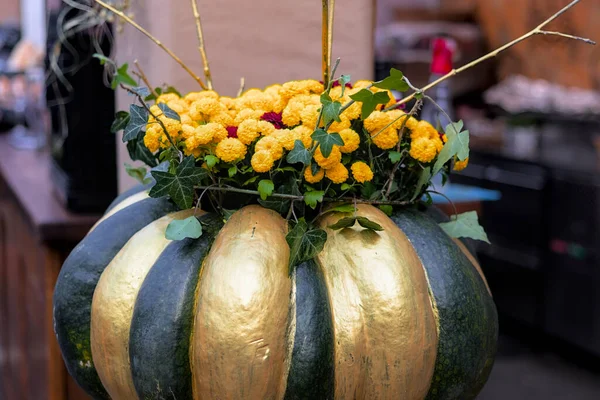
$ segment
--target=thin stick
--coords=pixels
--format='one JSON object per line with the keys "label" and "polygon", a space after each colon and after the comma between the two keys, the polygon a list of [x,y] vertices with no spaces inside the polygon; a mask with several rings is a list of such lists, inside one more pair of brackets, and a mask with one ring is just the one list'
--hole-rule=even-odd
{"label": "thin stick", "polygon": [[330,80],[329,73],[330,66],[329,49],[329,0],[322,0],[322,67],[323,81],[326,86]]}
{"label": "thin stick", "polygon": [[[328,71],[332,71],[331,70],[332,50],[333,38],[334,16],[335,0],[330,0],[328,16],[328,34],[327,51]],[[330,77],[330,79],[334,79],[335,72],[333,72]]]}
{"label": "thin stick", "polygon": [[149,82],[146,75],[143,70],[139,64],[137,59],[133,61],[138,71],[137,73],[135,72],[133,73],[139,76],[151,92],[158,99],[158,95],[153,87]]}
{"label": "thin stick", "polygon": [[245,87],[245,79],[246,78],[242,77],[240,79],[240,89],[238,90],[237,97],[240,97],[244,91]]}
{"label": "thin stick", "polygon": [[574,0],[569,4],[538,26],[532,30],[520,37],[481,57],[457,69],[454,69],[447,74],[417,91],[397,102],[395,106],[398,106],[406,103],[410,101],[419,93],[421,93],[434,87],[448,79],[477,65],[482,62],[495,57],[502,52],[527,39],[535,35],[552,35],[582,41],[594,45],[597,43],[589,39],[556,32],[546,31],[542,30],[544,27],[581,1],[582,0]]}
{"label": "thin stick", "polygon": [[184,64],[182,60],[177,56],[161,42],[156,38],[152,35],[145,29],[138,24],[132,19],[119,10],[101,0],[93,0],[98,4],[103,7],[109,10],[124,20],[146,36],[162,49],[182,67],[193,79],[197,81],[200,86],[206,91],[207,88],[199,76],[196,75],[188,66]]}
{"label": "thin stick", "polygon": [[198,47],[202,58],[204,69],[204,73],[206,80],[209,91],[213,89],[212,80],[208,59],[206,54],[204,37],[201,22],[200,16],[197,5],[196,0],[191,0],[194,16],[196,23],[199,45]]}

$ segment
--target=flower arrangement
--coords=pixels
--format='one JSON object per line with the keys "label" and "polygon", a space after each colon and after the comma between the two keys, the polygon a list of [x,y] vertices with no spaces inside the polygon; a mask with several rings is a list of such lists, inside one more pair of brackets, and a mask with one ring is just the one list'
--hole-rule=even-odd
{"label": "flower arrangement", "polygon": [[[588,39],[542,30],[546,25],[579,1],[574,1],[532,31],[487,55],[452,72],[423,88],[415,88],[399,70],[392,69],[389,76],[378,82],[360,80],[352,82],[349,75],[336,75],[340,59],[330,66],[334,1],[323,0],[323,79],[294,81],[271,85],[263,89],[241,89],[237,98],[223,96],[213,89],[196,1],[192,1],[206,80],[206,84],[166,47],[115,6],[99,0],[95,0],[99,5],[140,30],[176,60],[200,85],[203,90],[184,94],[170,87],[152,88],[138,64],[137,75],[146,86],[142,86],[128,74],[127,64],[120,66],[104,56],[97,55],[114,72],[113,87],[120,86],[136,96],[137,102],[131,105],[129,112],[119,112],[112,131],[124,130],[123,139],[133,160],[139,160],[151,167],[149,174],[142,168],[128,167],[128,172],[144,183],[151,184],[150,197],[168,196],[182,209],[196,207],[209,208],[220,213],[225,220],[235,210],[253,202],[275,210],[290,222],[288,242],[293,251],[290,266],[311,258],[322,249],[326,239],[325,231],[313,227],[313,221],[331,211],[353,212],[357,203],[374,204],[390,216],[395,208],[431,203],[431,180],[437,173],[447,177],[451,170],[461,170],[467,167],[469,158],[469,133],[460,121],[442,128],[414,118],[424,101],[432,101],[426,94],[431,87],[469,68],[534,35],[554,35],[592,42]],[[474,212],[455,216],[441,226],[452,236],[488,240]],[[200,237],[203,227],[193,216],[183,221],[174,221],[166,233],[171,238]],[[330,228],[340,229],[358,224],[365,229],[382,230],[381,226],[363,217],[350,216],[341,219]],[[394,93],[410,93],[399,100]],[[403,109],[411,101],[411,109]]]}

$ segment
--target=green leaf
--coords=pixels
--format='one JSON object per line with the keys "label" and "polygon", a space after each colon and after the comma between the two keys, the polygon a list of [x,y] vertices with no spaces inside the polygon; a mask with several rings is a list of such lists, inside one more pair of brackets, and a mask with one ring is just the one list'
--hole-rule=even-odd
{"label": "green leaf", "polygon": [[433,168],[432,175],[436,175],[443,166],[455,156],[462,160],[466,159],[469,155],[469,131],[461,131],[463,127],[463,122],[459,120],[459,122],[447,125],[445,133],[446,133],[447,141],[441,151]]}
{"label": "green leaf", "polygon": [[394,68],[390,69],[390,75],[381,81],[374,83],[374,86],[378,88],[390,90],[395,90],[401,92],[407,91],[409,89],[409,85],[407,83],[404,79],[404,76],[402,72]]}
{"label": "green leaf", "polygon": [[120,84],[131,86],[136,86],[137,82],[128,74],[128,64],[126,63],[117,69],[115,74],[111,83],[111,87],[114,91]]}
{"label": "green leaf", "polygon": [[350,97],[354,100],[362,103],[361,113],[361,117],[364,121],[376,108],[378,104],[386,104],[391,100],[386,92],[380,92],[374,93],[367,89],[363,89]]}
{"label": "green leaf", "polygon": [[128,112],[124,111],[118,111],[115,116],[115,119],[112,124],[110,130],[111,133],[116,133],[121,130],[125,129],[125,128],[128,124],[130,120],[130,115]]}
{"label": "green leaf", "polygon": [[127,163],[125,163],[125,168],[128,175],[135,179],[142,184],[147,184],[151,182],[152,180],[148,178],[147,177],[147,170],[146,168],[142,166],[138,167],[134,167],[131,165]]}
{"label": "green leaf", "polygon": [[296,140],[294,144],[294,149],[287,154],[286,161],[290,164],[301,163],[305,165],[309,165],[312,157],[310,152],[305,148],[301,140]]}
{"label": "green leaf", "polygon": [[195,216],[192,216],[182,220],[175,220],[171,221],[167,227],[165,237],[170,240],[179,241],[188,238],[194,239],[198,239],[202,234],[202,225]]}
{"label": "green leaf", "polygon": [[318,202],[322,202],[325,192],[323,191],[309,191],[304,193],[304,200],[305,204],[314,209],[316,208]]}
{"label": "green leaf", "polygon": [[344,205],[339,205],[335,207],[329,209],[325,212],[336,212],[349,213],[353,213],[355,212],[355,208],[353,204],[342,204]]}
{"label": "green leaf", "polygon": [[138,86],[140,87],[135,87],[131,88],[132,91],[138,95],[143,98],[145,98],[150,95],[150,91],[147,87],[143,86]]}
{"label": "green leaf", "polygon": [[228,169],[228,176],[231,178],[236,175],[238,171],[237,166],[234,165]]}
{"label": "green leaf", "polygon": [[339,79],[340,84],[342,88],[341,96],[344,96],[346,85],[347,84],[351,81],[351,76],[349,75],[341,75],[341,76]]}
{"label": "green leaf", "polygon": [[145,132],[140,131],[137,137],[128,141],[127,144],[127,148],[130,158],[134,161],[141,161],[151,167],[155,167],[157,164],[156,158],[144,144],[144,140]]}
{"label": "green leaf", "polygon": [[281,214],[282,214],[288,211],[290,207],[290,201],[288,200],[276,198],[271,198],[266,200],[258,199],[258,203],[262,206],[266,208],[271,209]]}
{"label": "green leaf", "polygon": [[342,191],[346,191],[352,188],[352,186],[346,183],[345,183],[341,185],[341,189]]}
{"label": "green leaf", "polygon": [[323,93],[320,97],[320,102],[321,100],[324,122],[327,127],[332,121],[341,122],[340,115],[340,111],[342,106],[340,102],[334,101],[331,98],[328,93]]}
{"label": "green leaf", "polygon": [[375,231],[382,231],[384,230],[382,226],[373,221],[372,221],[365,217],[357,217],[356,219],[360,226],[364,227],[363,228]]}
{"label": "green leaf", "polygon": [[94,58],[100,59],[99,60],[101,65],[105,65],[106,63],[115,64],[114,61],[107,57],[102,54],[96,53],[95,53],[91,56]]}
{"label": "green leaf", "polygon": [[206,155],[204,158],[204,160],[209,168],[213,168],[219,161],[219,158],[213,155]]}
{"label": "green leaf", "polygon": [[328,228],[332,229],[333,230],[340,230],[342,229],[351,227],[355,225],[356,221],[356,217],[344,217],[339,220],[334,224],[328,226]]}
{"label": "green leaf", "polygon": [[325,158],[329,157],[332,151],[334,145],[343,146],[344,142],[339,133],[328,133],[324,130],[319,128],[310,136],[315,142],[319,143],[321,153]]}
{"label": "green leaf", "polygon": [[382,211],[388,216],[392,216],[393,212],[393,207],[390,205],[380,205],[379,208]]}
{"label": "green leaf", "polygon": [[202,180],[207,177],[207,171],[201,168],[195,167],[195,161],[193,155],[185,158],[177,168],[174,174],[169,172],[157,171],[152,171],[152,175],[156,181],[156,183],[149,193],[150,197],[158,198],[163,197],[168,195],[181,209],[188,209],[192,207],[194,198],[194,186],[200,184]]}
{"label": "green leaf", "polygon": [[[163,94],[173,93],[179,96],[179,97],[183,97],[182,95],[175,87],[171,86],[167,86],[162,93]],[[162,92],[158,92],[160,96],[161,93]]]}
{"label": "green leaf", "polygon": [[299,220],[286,236],[286,240],[290,248],[290,255],[289,264],[290,270],[300,264],[313,258],[321,252],[327,240],[327,233],[323,230],[309,227],[304,218],[300,218]]}
{"label": "green leaf", "polygon": [[417,100],[423,99],[424,95],[424,93],[420,91],[418,92],[416,92],[414,97],[415,97],[416,101]]}
{"label": "green leaf", "polygon": [[471,211],[461,214],[455,215],[452,217],[450,222],[440,223],[440,226],[450,237],[457,238],[465,237],[490,243],[488,238],[483,228],[479,225],[477,213],[475,211]]}
{"label": "green leaf", "polygon": [[181,121],[181,119],[178,113],[173,110],[165,103],[159,103],[158,106],[166,117],[172,119],[179,121]]}
{"label": "green leaf", "polygon": [[395,164],[396,163],[397,163],[401,160],[402,156],[402,154],[401,152],[393,151],[389,151],[388,155],[391,162]]}
{"label": "green leaf", "polygon": [[268,196],[269,196],[273,193],[274,189],[274,185],[272,181],[270,180],[261,180],[258,185],[258,191],[262,200],[266,200]]}
{"label": "green leaf", "polygon": [[287,167],[283,167],[275,169],[276,172],[297,172],[296,168],[289,166],[285,166]]}
{"label": "green leaf", "polygon": [[123,142],[128,142],[128,141],[138,137],[138,135],[145,127],[148,121],[148,110],[144,107],[133,104],[130,107],[130,119],[128,123],[125,128],[123,136]]}
{"label": "green leaf", "polygon": [[252,177],[243,183],[243,186],[246,186],[255,182],[259,177],[257,174],[256,176]]}
{"label": "green leaf", "polygon": [[371,182],[367,182],[362,186],[361,191],[361,195],[365,198],[370,199],[376,191],[376,189],[375,185]]}
{"label": "green leaf", "polygon": [[431,171],[431,167],[426,167],[421,173],[414,193],[410,201],[412,202],[413,201],[418,197],[422,190],[424,186],[428,185],[432,177]]}

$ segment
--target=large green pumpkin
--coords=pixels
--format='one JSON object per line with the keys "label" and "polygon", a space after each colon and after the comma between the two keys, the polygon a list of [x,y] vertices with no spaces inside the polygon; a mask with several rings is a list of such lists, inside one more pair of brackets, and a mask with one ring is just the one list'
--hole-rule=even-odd
{"label": "large green pumpkin", "polygon": [[497,315],[488,287],[476,261],[463,244],[448,237],[429,216],[414,210],[401,211],[390,218],[374,207],[359,205],[358,213],[380,224],[385,230],[376,232],[356,227],[336,231],[326,228],[343,215],[329,212],[319,223],[329,236],[324,249],[314,260],[297,266],[290,272],[288,267],[287,224],[279,214],[258,206],[248,206],[235,213],[225,225],[214,215],[198,212],[205,234],[198,240],[168,241],[164,231],[171,220],[189,217],[194,211],[178,211],[165,199],[151,199],[141,188],[121,196],[66,260],[56,286],[54,301],[55,330],[69,373],[95,399],[348,399],[473,399],[481,390],[492,368],[497,338]]}

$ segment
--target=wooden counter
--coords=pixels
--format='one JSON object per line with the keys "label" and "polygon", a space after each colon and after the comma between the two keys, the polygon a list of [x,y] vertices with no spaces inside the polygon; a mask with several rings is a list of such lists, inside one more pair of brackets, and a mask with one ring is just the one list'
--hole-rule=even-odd
{"label": "wooden counter", "polygon": [[14,149],[8,144],[6,135],[0,135],[0,400],[70,400],[89,399],[77,386],[67,374],[53,330],[52,315],[52,296],[58,274],[64,260],[72,249],[84,236],[99,216],[91,215],[76,215],[66,211],[53,195],[49,174],[50,168],[50,158],[48,152],[21,151]]}

